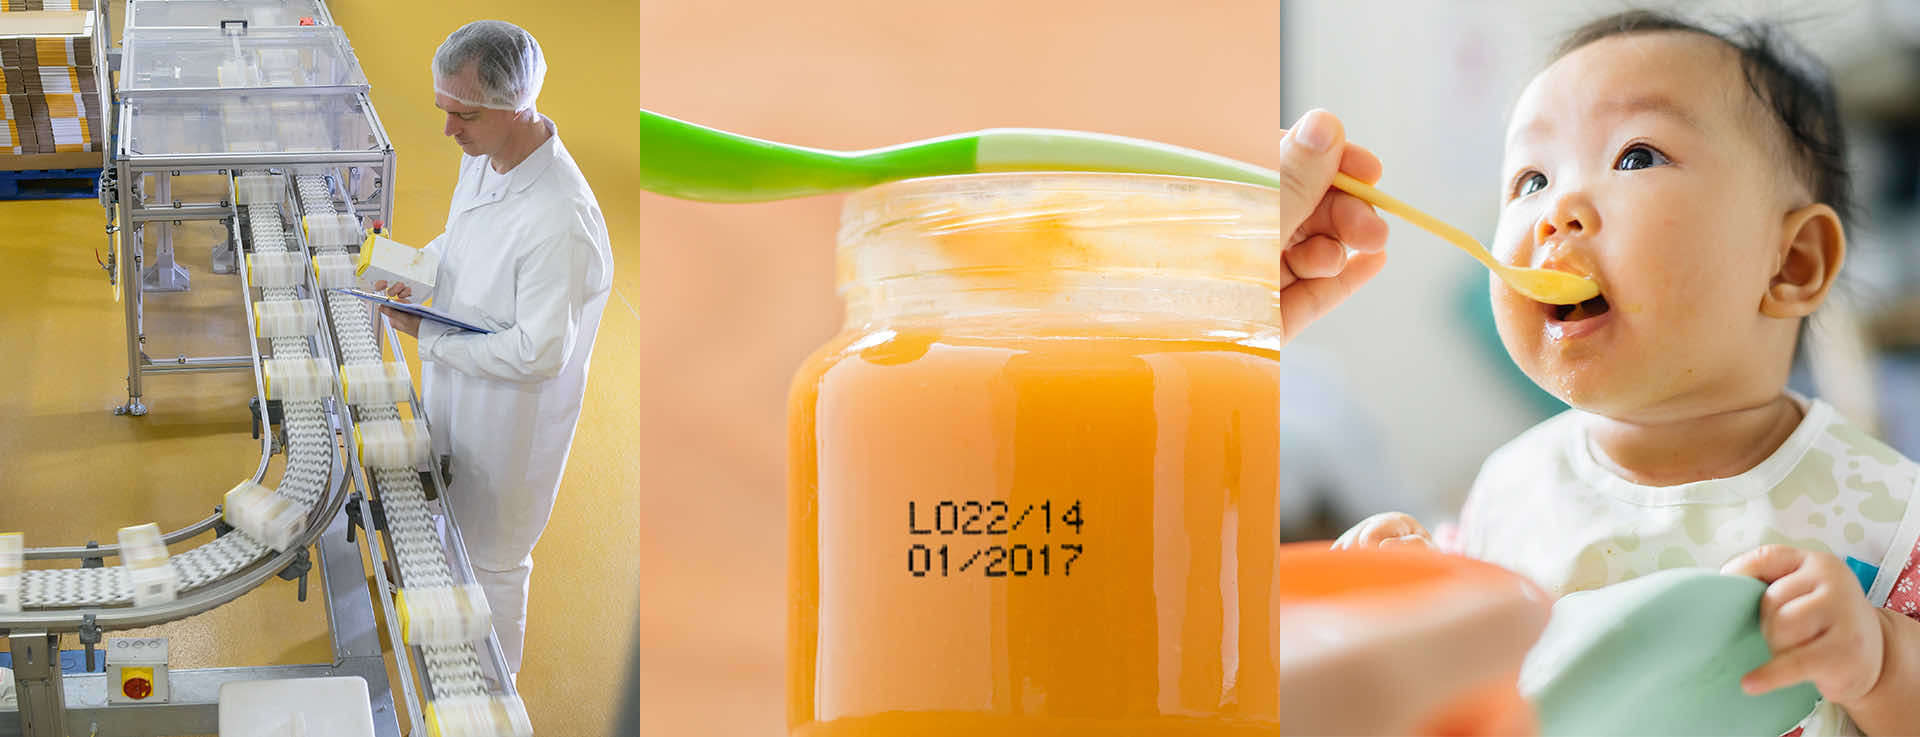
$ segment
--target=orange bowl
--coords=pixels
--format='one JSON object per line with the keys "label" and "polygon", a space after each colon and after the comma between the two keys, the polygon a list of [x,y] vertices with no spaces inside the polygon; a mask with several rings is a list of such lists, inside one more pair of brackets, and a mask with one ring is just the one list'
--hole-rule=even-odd
{"label": "orange bowl", "polygon": [[1309,602],[1332,602],[1361,604],[1383,598],[1400,599],[1430,587],[1478,586],[1501,587],[1520,586],[1538,591],[1526,578],[1499,566],[1459,555],[1404,548],[1331,550],[1329,541],[1288,543],[1279,547],[1280,578],[1278,592],[1282,605]]}
{"label": "orange bowl", "polygon": [[[1292,618],[1297,625],[1339,630],[1326,638],[1331,641],[1364,644],[1404,638],[1416,630],[1419,638],[1445,638],[1475,634],[1510,635],[1510,646],[1496,663],[1478,663],[1469,668],[1412,659],[1394,661],[1395,676],[1445,684],[1446,698],[1416,719],[1413,734],[1443,737],[1534,734],[1537,729],[1532,710],[1519,693],[1516,682],[1524,647],[1540,634],[1537,626],[1530,631],[1488,632],[1487,627],[1512,627],[1472,618],[1437,624],[1421,617],[1436,605],[1462,597],[1538,609],[1537,624],[1544,626],[1549,597],[1526,578],[1498,566],[1462,556],[1415,549],[1330,550],[1326,541],[1285,544],[1279,548],[1279,597],[1282,629],[1289,626],[1289,609],[1300,615],[1312,610],[1317,616]],[[1471,679],[1462,674],[1469,671],[1488,675]],[[1525,643],[1512,642],[1511,638],[1526,638]],[[1432,671],[1407,673],[1408,668]],[[1283,674],[1287,654],[1282,650]]]}

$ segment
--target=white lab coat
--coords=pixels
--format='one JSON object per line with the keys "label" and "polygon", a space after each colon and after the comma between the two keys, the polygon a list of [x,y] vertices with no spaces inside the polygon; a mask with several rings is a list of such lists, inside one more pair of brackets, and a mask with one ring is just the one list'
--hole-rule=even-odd
{"label": "white lab coat", "polygon": [[494,173],[486,157],[464,156],[444,232],[425,247],[440,262],[432,295],[436,309],[496,332],[483,335],[424,321],[418,330],[423,392],[436,455],[450,455],[451,480],[445,496],[460,526],[468,554],[493,609],[495,628],[514,671],[518,672],[532,550],[549,520],[581,408],[596,331],[611,289],[612,259],[604,219],[586,180],[562,143],[556,127],[546,142],[506,174]]}

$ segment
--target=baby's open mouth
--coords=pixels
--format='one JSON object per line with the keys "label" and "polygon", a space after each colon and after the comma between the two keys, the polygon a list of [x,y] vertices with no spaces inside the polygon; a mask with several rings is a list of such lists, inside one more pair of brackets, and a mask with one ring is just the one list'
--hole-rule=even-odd
{"label": "baby's open mouth", "polygon": [[1554,320],[1561,322],[1575,322],[1599,316],[1607,313],[1610,308],[1604,295],[1600,295],[1576,304],[1551,306],[1551,313]]}

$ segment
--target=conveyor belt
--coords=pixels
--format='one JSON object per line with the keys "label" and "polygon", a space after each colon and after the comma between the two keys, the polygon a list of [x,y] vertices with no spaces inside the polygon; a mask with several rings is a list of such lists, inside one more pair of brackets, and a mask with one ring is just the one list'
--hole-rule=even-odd
{"label": "conveyor belt", "polygon": [[[366,469],[384,509],[402,588],[423,588],[454,585],[455,581],[416,471],[412,467]],[[339,347],[343,364],[378,363],[382,357],[368,304],[351,296],[328,292],[326,296],[328,318]],[[429,678],[432,698],[484,694],[488,690],[476,651],[470,643],[448,647],[421,647],[422,661]],[[302,216],[324,216],[336,213],[325,177],[308,175],[295,178]],[[396,404],[355,406],[356,422],[401,419]],[[316,253],[347,253],[339,247],[322,247]]]}

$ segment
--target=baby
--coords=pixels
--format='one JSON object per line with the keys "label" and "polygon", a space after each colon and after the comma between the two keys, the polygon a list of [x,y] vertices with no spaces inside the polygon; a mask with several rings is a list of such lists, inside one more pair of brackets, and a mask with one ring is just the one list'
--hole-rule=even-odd
{"label": "baby", "polygon": [[[1743,677],[1742,687],[1755,694],[1811,680],[1824,700],[1802,726],[1854,724],[1867,734],[1920,734],[1920,623],[1913,620],[1920,582],[1914,554],[1920,527],[1920,467],[1846,422],[1827,404],[1785,390],[1802,323],[1824,300],[1846,255],[1843,221],[1850,197],[1841,130],[1826,74],[1777,36],[1757,27],[1724,36],[1661,14],[1631,11],[1578,29],[1517,101],[1506,139],[1496,256],[1508,263],[1572,271],[1595,279],[1602,294],[1577,306],[1535,303],[1494,279],[1491,297],[1502,342],[1529,378],[1574,408],[1530,430],[1488,458],[1463,509],[1458,538],[1442,546],[1522,572],[1557,595],[1613,584],[1665,568],[1702,565],[1766,582],[1760,622],[1774,659]],[[1433,545],[1425,529],[1404,514],[1372,516],[1342,536],[1336,546]]]}

